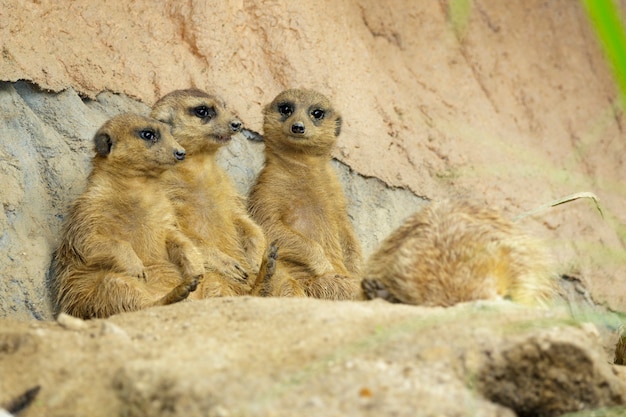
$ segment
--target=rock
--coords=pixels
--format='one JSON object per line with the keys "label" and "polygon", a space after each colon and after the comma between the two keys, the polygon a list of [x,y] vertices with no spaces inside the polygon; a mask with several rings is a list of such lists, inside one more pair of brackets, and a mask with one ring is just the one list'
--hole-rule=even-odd
{"label": "rock", "polygon": [[74,317],[64,313],[60,313],[57,317],[57,322],[63,327],[69,330],[84,330],[90,327],[88,325],[84,320]]}
{"label": "rock", "polygon": [[599,353],[599,349],[592,349],[587,336],[578,331],[574,332],[569,329],[551,329],[538,331],[530,335],[516,336],[491,352],[479,374],[479,390],[489,399],[512,409],[520,416],[539,416],[554,417],[569,412],[602,408],[626,404],[626,382],[617,376]]}

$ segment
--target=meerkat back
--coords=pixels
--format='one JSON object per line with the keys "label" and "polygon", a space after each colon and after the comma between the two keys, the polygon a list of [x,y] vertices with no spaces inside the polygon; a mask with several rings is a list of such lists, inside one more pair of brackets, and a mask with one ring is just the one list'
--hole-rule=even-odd
{"label": "meerkat back", "polygon": [[94,138],[96,153],[85,191],[74,202],[67,217],[60,245],[55,254],[54,265],[57,303],[61,311],[84,318],[104,317],[124,311],[136,310],[153,305],[163,305],[182,300],[196,287],[198,278],[204,272],[194,247],[176,231],[172,204],[159,190],[155,180],[165,171],[185,158],[185,151],[169,134],[169,127],[155,120],[132,114],[125,114],[110,119],[99,129]]}
{"label": "meerkat back", "polygon": [[502,217],[498,211],[460,200],[445,200],[432,203],[410,217],[384,240],[368,260],[363,275],[362,287],[366,298],[384,298],[393,302],[431,306],[448,306],[465,301],[505,298],[524,304],[542,304],[550,300],[554,292],[554,280],[549,253],[541,242],[525,233],[512,222]]}
{"label": "meerkat back", "polygon": [[266,290],[275,295],[305,294],[314,297],[334,299],[352,299],[358,294],[358,284],[356,280],[361,260],[360,246],[347,214],[345,197],[337,176],[330,164],[331,152],[341,129],[341,117],[326,97],[312,90],[286,90],[277,96],[264,110],[265,165],[251,191],[249,198],[249,209],[252,216],[263,228],[268,241],[276,241],[279,253],[277,269],[273,284],[274,290]]}

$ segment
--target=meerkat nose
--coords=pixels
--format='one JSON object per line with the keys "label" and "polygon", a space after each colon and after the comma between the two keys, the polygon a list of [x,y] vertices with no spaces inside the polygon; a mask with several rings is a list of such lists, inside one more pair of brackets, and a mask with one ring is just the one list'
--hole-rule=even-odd
{"label": "meerkat nose", "polygon": [[183,149],[174,149],[174,155],[177,160],[184,160],[186,155],[186,151]]}
{"label": "meerkat nose", "polygon": [[305,128],[304,124],[300,122],[295,122],[291,127],[291,129],[292,133],[297,134],[302,134],[305,132]]}
{"label": "meerkat nose", "polygon": [[230,122],[230,127],[233,132],[239,132],[241,129],[242,123],[238,120],[236,119]]}

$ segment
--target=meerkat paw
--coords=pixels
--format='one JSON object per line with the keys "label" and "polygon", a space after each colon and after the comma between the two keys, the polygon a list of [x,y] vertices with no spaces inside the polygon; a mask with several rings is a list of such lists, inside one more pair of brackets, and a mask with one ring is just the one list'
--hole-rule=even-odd
{"label": "meerkat paw", "polygon": [[267,279],[271,278],[274,274],[276,270],[276,264],[278,257],[278,247],[275,239],[269,246],[265,257],[266,261],[265,272],[264,270],[265,278]]}
{"label": "meerkat paw", "polygon": [[129,276],[136,278],[145,282],[147,279],[147,273],[145,265],[135,252],[130,247],[129,250],[122,250],[116,254],[112,254],[112,260],[118,271],[123,272]]}
{"label": "meerkat paw", "polygon": [[231,281],[237,284],[243,284],[243,285],[247,284],[248,278],[248,273],[238,262],[234,261],[231,265],[227,265],[221,270],[222,274],[226,279]]}
{"label": "meerkat paw", "polygon": [[319,257],[319,260],[311,265],[311,269],[314,275],[321,276],[333,274],[334,268],[331,262],[327,258],[323,257]]}
{"label": "meerkat paw", "polygon": [[201,263],[191,264],[185,266],[183,270],[183,276],[189,279],[195,279],[196,281],[201,280],[205,273],[205,266]]}
{"label": "meerkat paw", "polygon": [[358,283],[353,279],[345,275],[333,273],[314,277],[300,281],[308,296],[316,298],[334,300],[351,300],[356,299],[359,293]]}
{"label": "meerkat paw", "polygon": [[248,273],[235,259],[222,253],[221,255],[213,257],[205,263],[205,268],[207,272],[216,272],[226,279],[238,284],[246,284],[248,279]]}
{"label": "meerkat paw", "polygon": [[271,281],[276,271],[276,263],[278,256],[278,247],[275,240],[269,245],[265,254],[254,284],[250,292],[251,294],[261,296],[269,296],[271,293]]}
{"label": "meerkat paw", "polygon": [[361,283],[361,287],[366,298],[368,299],[381,298],[389,302],[394,303],[400,303],[401,301],[391,294],[385,286],[379,281],[375,279],[363,279]]}
{"label": "meerkat paw", "polygon": [[182,283],[177,286],[157,302],[155,305],[167,305],[179,302],[187,298],[191,292],[195,291],[198,285],[198,278],[189,278]]}
{"label": "meerkat paw", "polygon": [[219,274],[207,274],[198,286],[198,290],[196,296],[193,298],[209,298],[248,295],[250,288],[246,285],[241,284],[228,281]]}
{"label": "meerkat paw", "polygon": [[199,279],[197,278],[193,278],[186,281],[182,284],[186,284],[189,292],[193,292],[196,291],[197,288],[199,283]]}
{"label": "meerkat paw", "polygon": [[143,264],[141,264],[133,267],[129,268],[126,269],[127,274],[142,281],[146,282],[147,280],[147,273]]}

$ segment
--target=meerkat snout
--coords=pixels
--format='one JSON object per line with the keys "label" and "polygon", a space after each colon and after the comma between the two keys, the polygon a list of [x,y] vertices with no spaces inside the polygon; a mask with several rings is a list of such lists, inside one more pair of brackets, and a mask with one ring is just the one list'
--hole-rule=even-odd
{"label": "meerkat snout", "polygon": [[301,122],[295,122],[291,127],[291,132],[295,134],[304,134],[305,132],[305,127],[303,123]]}
{"label": "meerkat snout", "polygon": [[236,119],[234,119],[229,124],[232,131],[235,132],[235,133],[240,131],[242,127],[242,123],[240,120]]}
{"label": "meerkat snout", "polygon": [[173,153],[174,153],[175,158],[180,161],[184,160],[186,155],[186,151],[183,149],[174,149]]}

